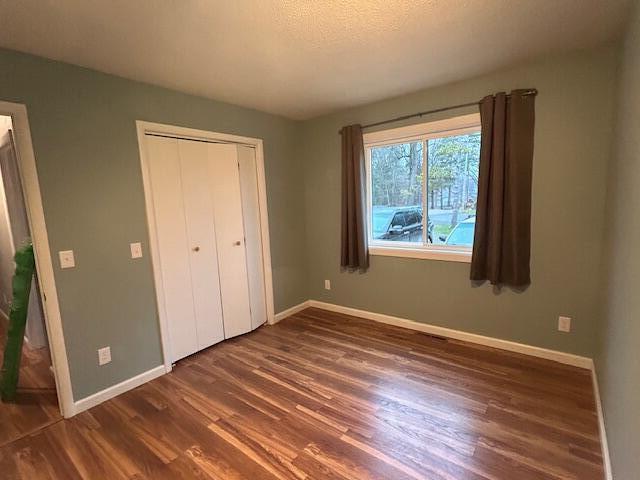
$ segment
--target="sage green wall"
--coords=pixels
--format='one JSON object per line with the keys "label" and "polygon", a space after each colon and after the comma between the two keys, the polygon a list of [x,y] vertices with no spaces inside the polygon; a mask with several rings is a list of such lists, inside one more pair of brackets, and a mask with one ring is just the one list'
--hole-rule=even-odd
{"label": "sage green wall", "polygon": [[[78,267],[63,271],[54,263],[75,399],[82,398],[162,363],[135,125],[136,119],[264,138],[276,312],[312,298],[501,338],[591,356],[594,350],[604,218],[604,184],[610,143],[615,49],[606,48],[596,51],[567,54],[490,75],[349,110],[301,123],[7,50],[0,50],[0,99],[27,104],[52,251],[74,249]],[[338,128],[348,123],[373,121],[419,110],[477,99],[490,92],[531,86],[539,89],[534,167],[532,286],[522,294],[507,290],[497,295],[488,285],[473,289],[468,280],[468,264],[373,256],[371,270],[364,275],[339,272],[340,158]],[[574,316],[573,333],[563,335],[555,330],[558,313]],[[142,240],[146,254],[142,261],[130,261],[128,243]],[[113,363],[98,368],[96,349],[111,344]],[[332,291],[323,290],[323,279],[332,279]]]}
{"label": "sage green wall", "polygon": [[607,273],[602,284],[607,296],[603,313],[597,354],[595,359],[614,477],[619,480],[638,478],[640,470],[640,416],[637,411],[640,404],[640,250],[640,218],[638,211],[640,200],[640,4],[637,2],[625,43],[621,59],[614,144],[614,152],[608,189],[607,210],[610,214],[606,226],[605,262]]}
{"label": "sage green wall", "polygon": [[[159,365],[162,361],[145,211],[135,120],[143,120],[262,138],[264,143],[276,312],[307,299],[303,236],[304,229],[301,174],[294,149],[296,123],[282,118],[139,83],[65,64],[6,50],[0,50],[0,100],[23,103],[27,106],[51,249],[54,255],[54,266],[72,382],[74,398],[79,399]],[[77,268],[61,271],[57,261],[57,251],[75,250]],[[97,364],[97,348],[111,345],[113,362],[101,368]],[[130,260],[129,242],[142,241],[145,255],[141,261]]]}
{"label": "sage green wall", "polygon": [[[595,51],[566,54],[481,77],[344,111],[305,122],[300,137],[300,156],[305,168],[306,220],[310,298],[402,317],[437,325],[588,356],[593,354],[600,282],[600,263],[604,220],[605,176],[609,156],[615,52],[613,47]],[[341,273],[339,269],[340,205],[340,127],[352,123],[365,123],[423,110],[471,101],[497,91],[536,86],[540,92],[536,102],[536,123],[533,186],[532,241],[532,285],[523,294],[505,290],[497,294],[487,285],[474,289],[469,282],[469,264],[372,256],[370,270],[364,274]],[[561,314],[573,317],[572,333],[566,334],[557,331],[557,317]],[[323,290],[323,279],[331,279],[332,291]]]}

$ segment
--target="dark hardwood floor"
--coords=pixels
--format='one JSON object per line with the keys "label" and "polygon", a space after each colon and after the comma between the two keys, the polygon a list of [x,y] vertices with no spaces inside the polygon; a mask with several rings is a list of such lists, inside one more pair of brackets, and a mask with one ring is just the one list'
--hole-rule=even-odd
{"label": "dark hardwood floor", "polygon": [[[61,419],[56,393],[54,376],[50,368],[51,363],[48,348],[30,349],[25,345],[22,352],[18,393],[14,402],[10,403],[0,402],[0,447],[51,424]],[[0,318],[0,366],[4,355],[4,348],[6,343],[7,325],[5,318]]]}
{"label": "dark hardwood floor", "polygon": [[426,334],[309,308],[277,324],[218,345],[182,361],[168,374],[77,416],[55,424],[0,449],[0,470],[3,479],[293,479],[545,479],[603,479],[603,471],[593,393],[589,371],[524,356],[455,341],[433,338]]}

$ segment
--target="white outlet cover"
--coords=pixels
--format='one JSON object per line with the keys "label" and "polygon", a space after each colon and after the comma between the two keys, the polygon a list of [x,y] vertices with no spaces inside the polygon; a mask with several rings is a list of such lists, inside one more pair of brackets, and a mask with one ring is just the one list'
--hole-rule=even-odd
{"label": "white outlet cover", "polygon": [[109,346],[98,349],[98,362],[100,366],[104,365],[111,362],[111,355],[110,348]]}
{"label": "white outlet cover", "polygon": [[563,316],[559,316],[558,319],[558,330],[562,332],[570,332],[571,330],[571,317]]}
{"label": "white outlet cover", "polygon": [[331,290],[331,284],[330,280],[325,280],[324,283],[324,288],[327,290]]}
{"label": "white outlet cover", "polygon": [[75,263],[74,254],[73,250],[69,250],[65,251],[59,251],[59,255],[60,265],[62,269],[71,268],[75,267]]}
{"label": "white outlet cover", "polygon": [[140,242],[135,242],[137,243],[131,243],[130,246],[131,258],[134,259],[143,257],[142,252],[142,247]]}

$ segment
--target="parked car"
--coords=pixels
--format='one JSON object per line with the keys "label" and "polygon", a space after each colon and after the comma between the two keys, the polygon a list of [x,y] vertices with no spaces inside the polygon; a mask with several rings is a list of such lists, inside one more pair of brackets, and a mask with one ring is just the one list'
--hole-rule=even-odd
{"label": "parked car", "polygon": [[[411,206],[407,207],[373,207],[372,218],[373,239],[397,241],[417,241],[418,235],[421,239],[423,226],[422,224],[423,218],[421,206]],[[428,220],[428,229],[427,236],[428,242],[433,243],[433,223]]]}
{"label": "parked car", "polygon": [[474,241],[475,225],[475,215],[462,221],[455,226],[448,236],[442,235],[438,237],[445,245],[456,246],[472,246]]}

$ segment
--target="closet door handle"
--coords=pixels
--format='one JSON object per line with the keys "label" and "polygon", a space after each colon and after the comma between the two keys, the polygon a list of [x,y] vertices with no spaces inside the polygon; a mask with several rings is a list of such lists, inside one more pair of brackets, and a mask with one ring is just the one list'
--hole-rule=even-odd
{"label": "closet door handle", "polygon": [[197,246],[192,249],[194,252],[197,252],[201,249],[199,248],[201,247]]}
{"label": "closet door handle", "polygon": [[232,244],[235,246],[239,246],[241,245],[241,241],[239,240],[237,241],[236,241]]}

